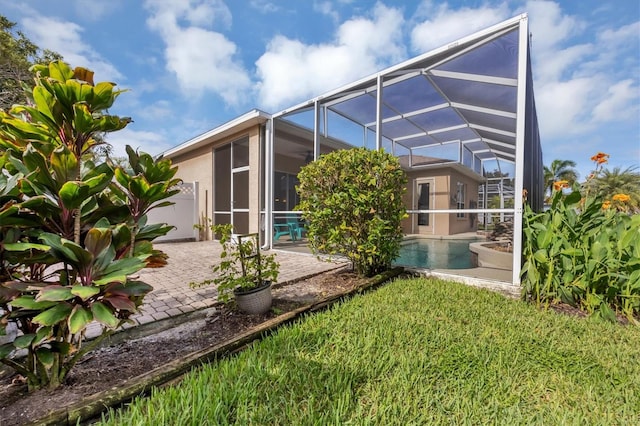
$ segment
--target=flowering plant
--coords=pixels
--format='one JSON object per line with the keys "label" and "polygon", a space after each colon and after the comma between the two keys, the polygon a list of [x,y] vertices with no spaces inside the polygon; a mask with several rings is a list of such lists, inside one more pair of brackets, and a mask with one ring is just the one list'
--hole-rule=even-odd
{"label": "flowering plant", "polygon": [[590,194],[590,180],[595,179],[608,159],[609,154],[599,153],[591,158],[596,164],[596,168],[582,187],[577,183],[567,192],[568,183],[561,181],[555,183],[550,209],[541,213],[535,212],[526,204],[523,219],[523,251],[524,261],[521,273],[523,297],[541,305],[560,301],[578,307],[603,318],[615,320],[616,312],[624,314],[631,322],[639,323],[640,314],[640,215],[629,215],[626,204],[631,198],[626,194],[614,194],[610,201],[602,201],[600,194]]}

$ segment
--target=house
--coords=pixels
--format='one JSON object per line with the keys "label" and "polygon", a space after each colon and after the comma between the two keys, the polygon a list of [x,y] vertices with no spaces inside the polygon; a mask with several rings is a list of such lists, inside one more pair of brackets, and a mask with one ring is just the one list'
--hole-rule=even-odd
{"label": "house", "polygon": [[[405,232],[413,234],[452,235],[476,230],[480,219],[496,213],[512,221],[515,230],[514,253],[520,253],[522,221],[522,194],[526,188],[528,200],[536,210],[542,208],[542,158],[533,90],[529,44],[528,16],[523,14],[347,85],[276,113],[270,114],[256,109],[165,152],[179,168],[179,177],[186,181],[198,181],[200,216],[216,223],[232,223],[237,232],[260,232],[266,245],[278,244],[276,226],[295,213],[297,174],[302,166],[329,151],[357,146],[386,150],[398,156],[409,177],[406,201],[410,216],[403,225]],[[507,206],[501,191],[499,207],[488,208],[495,182],[486,176],[497,171],[499,176],[510,176],[511,199]],[[513,256],[513,283],[519,283],[520,257]]]}

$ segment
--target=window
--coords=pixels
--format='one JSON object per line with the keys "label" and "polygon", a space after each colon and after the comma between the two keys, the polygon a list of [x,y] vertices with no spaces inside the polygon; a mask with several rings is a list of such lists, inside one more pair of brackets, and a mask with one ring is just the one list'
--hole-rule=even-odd
{"label": "window", "polygon": [[[465,208],[465,184],[461,182],[457,182],[457,189],[456,193],[457,207],[458,210],[464,210]],[[463,212],[455,214],[457,218],[464,218],[465,214]]]}

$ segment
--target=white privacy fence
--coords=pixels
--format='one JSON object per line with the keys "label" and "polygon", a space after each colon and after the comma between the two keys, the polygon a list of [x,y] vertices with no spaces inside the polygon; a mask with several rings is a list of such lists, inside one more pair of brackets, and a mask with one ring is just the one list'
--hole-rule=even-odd
{"label": "white privacy fence", "polygon": [[198,181],[191,183],[182,183],[176,187],[181,191],[167,200],[176,203],[170,206],[153,209],[148,213],[148,224],[157,223],[165,223],[176,227],[166,235],[155,240],[156,241],[167,241],[193,239],[198,240],[198,231],[192,227],[198,223]]}

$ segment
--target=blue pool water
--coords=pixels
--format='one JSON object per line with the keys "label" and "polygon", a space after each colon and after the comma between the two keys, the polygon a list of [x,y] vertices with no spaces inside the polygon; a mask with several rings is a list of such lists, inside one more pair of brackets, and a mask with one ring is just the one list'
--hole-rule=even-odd
{"label": "blue pool water", "polygon": [[397,265],[420,268],[441,269],[465,269],[474,267],[471,260],[471,253],[469,250],[469,243],[479,241],[475,239],[446,240],[434,239],[420,238],[408,240],[402,244],[399,256],[394,263]]}

